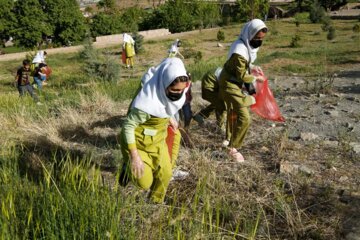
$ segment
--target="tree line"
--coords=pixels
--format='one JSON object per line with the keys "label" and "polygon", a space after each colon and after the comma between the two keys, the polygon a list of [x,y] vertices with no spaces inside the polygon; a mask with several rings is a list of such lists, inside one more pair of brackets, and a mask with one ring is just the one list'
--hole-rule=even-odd
{"label": "tree line", "polygon": [[[11,37],[17,46],[29,49],[37,48],[51,40],[52,46],[67,46],[80,43],[87,37],[95,38],[97,36],[139,31],[160,28],[167,28],[172,32],[179,32],[212,27],[229,23],[246,21],[253,18],[263,18],[268,12],[269,0],[238,0],[235,6],[225,9],[225,5],[201,0],[170,0],[155,8],[145,9],[134,7],[122,10],[117,8],[115,0],[102,0],[97,3],[97,10],[87,6],[85,12],[91,17],[85,17],[81,11],[78,2],[74,0],[0,0],[0,39],[4,42]],[[305,0],[296,0],[301,9],[309,1]],[[325,2],[338,2],[343,0],[321,0]],[[218,3],[224,2],[219,0]]]}

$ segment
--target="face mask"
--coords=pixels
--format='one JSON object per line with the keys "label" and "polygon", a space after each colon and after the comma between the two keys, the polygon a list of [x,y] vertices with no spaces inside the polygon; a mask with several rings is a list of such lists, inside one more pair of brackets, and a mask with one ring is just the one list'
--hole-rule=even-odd
{"label": "face mask", "polygon": [[175,101],[179,100],[182,96],[183,92],[179,93],[169,92],[171,91],[169,91],[166,96],[172,101]]}
{"label": "face mask", "polygon": [[257,48],[261,46],[262,44],[262,40],[258,39],[254,39],[249,42],[249,43],[252,48]]}

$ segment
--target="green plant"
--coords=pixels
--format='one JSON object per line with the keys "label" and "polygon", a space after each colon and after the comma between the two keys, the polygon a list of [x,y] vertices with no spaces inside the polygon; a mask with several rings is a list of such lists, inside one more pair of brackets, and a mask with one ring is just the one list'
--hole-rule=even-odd
{"label": "green plant", "polygon": [[136,32],[132,34],[132,36],[135,42],[135,50],[136,54],[138,54],[144,51],[143,46],[143,41],[144,37],[137,32]]}
{"label": "green plant", "polygon": [[295,35],[294,37],[293,35],[290,45],[290,47],[295,48],[297,48],[301,46],[300,43],[301,39],[300,35],[296,34]]}
{"label": "green plant", "polygon": [[333,40],[334,39],[336,35],[335,34],[335,28],[332,26],[330,26],[328,30],[327,39],[329,40]]}
{"label": "green plant", "polygon": [[323,17],[322,21],[320,22],[322,22],[322,26],[321,27],[323,31],[329,31],[329,30],[332,25],[331,19],[328,17]]}
{"label": "green plant", "polygon": [[359,33],[360,31],[360,25],[359,24],[355,24],[352,29],[354,33]]}
{"label": "green plant", "polygon": [[312,23],[318,23],[322,21],[322,19],[326,16],[324,8],[320,5],[318,1],[314,1],[312,5],[311,6],[310,12],[309,14],[309,18]]}
{"label": "green plant", "polygon": [[225,39],[225,33],[223,31],[219,30],[217,33],[217,40],[220,41],[224,41]]}

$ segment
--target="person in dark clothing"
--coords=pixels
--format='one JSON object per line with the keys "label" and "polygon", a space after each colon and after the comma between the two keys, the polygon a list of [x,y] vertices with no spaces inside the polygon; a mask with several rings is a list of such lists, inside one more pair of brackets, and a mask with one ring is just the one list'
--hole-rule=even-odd
{"label": "person in dark clothing", "polygon": [[22,67],[18,69],[17,74],[15,78],[15,82],[17,83],[17,87],[21,98],[27,92],[28,92],[35,102],[39,102],[38,96],[34,93],[34,90],[31,84],[30,83],[30,76],[31,72],[30,67],[30,61],[26,59],[23,61],[23,65]]}

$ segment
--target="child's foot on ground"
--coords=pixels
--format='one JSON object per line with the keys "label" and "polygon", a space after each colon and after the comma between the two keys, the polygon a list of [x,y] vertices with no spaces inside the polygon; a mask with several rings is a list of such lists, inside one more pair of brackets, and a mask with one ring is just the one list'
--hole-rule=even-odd
{"label": "child's foot on ground", "polygon": [[235,148],[231,148],[229,152],[229,154],[234,161],[235,159],[235,161],[240,163],[245,161],[245,160],[241,153],[236,150]]}

